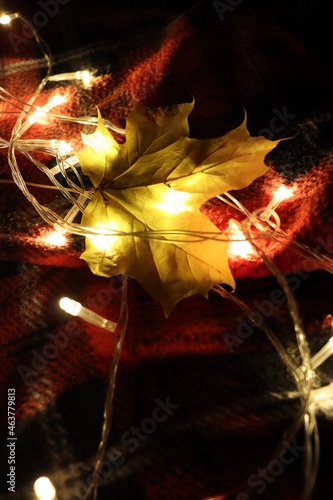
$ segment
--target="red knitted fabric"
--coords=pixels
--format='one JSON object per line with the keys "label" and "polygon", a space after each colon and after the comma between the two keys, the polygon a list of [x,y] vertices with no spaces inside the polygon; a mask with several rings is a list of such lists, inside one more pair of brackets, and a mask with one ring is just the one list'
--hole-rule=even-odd
{"label": "red knitted fabric", "polygon": [[[193,95],[197,103],[190,117],[191,138],[217,137],[240,124],[246,109],[250,134],[285,139],[266,159],[272,170],[247,188],[232,194],[251,212],[268,204],[281,184],[293,187],[293,196],[277,208],[283,228],[291,237],[329,256],[333,254],[332,203],[332,138],[333,122],[331,96],[333,80],[328,6],[301,1],[225,1],[143,3],[133,8],[129,3],[63,1],[27,2],[12,0],[0,6],[0,11],[20,12],[36,25],[46,23],[38,29],[52,49],[55,73],[92,69],[96,71],[90,89],[70,82],[49,85],[36,102],[42,107],[57,90],[68,99],[56,112],[75,116],[96,115],[96,104],[104,116],[123,128],[134,97],[149,107],[189,101]],[[167,320],[161,309],[134,280],[129,280],[129,323],[118,375],[112,430],[99,495],[100,499],[156,500],[165,499],[301,499],[302,492],[303,451],[288,451],[289,462],[272,465],[271,456],[299,407],[299,400],[277,399],[274,394],[292,390],[293,384],[274,348],[259,330],[235,337],[250,328],[238,308],[212,293],[208,301],[197,295],[180,302]],[[78,319],[71,319],[57,306],[61,296],[69,296],[115,322],[119,313],[121,280],[95,277],[79,257],[85,247],[83,238],[68,235],[65,246],[58,248],[45,240],[51,231],[14,184],[0,184],[0,323],[1,499],[13,498],[8,490],[7,399],[9,387],[16,390],[16,498],[25,500],[33,496],[33,482],[44,474],[52,479],[60,499],[81,499],[86,491],[100,437],[104,401],[114,343],[111,335]],[[271,240],[259,243],[281,271],[291,276],[313,354],[331,335],[332,277],[289,248]],[[279,287],[254,251],[247,259],[230,254],[230,267],[236,280],[236,296],[263,315],[292,352],[296,352],[295,338],[285,299],[271,303]],[[24,36],[18,20],[9,27],[0,25],[1,54],[0,85],[23,101],[30,99],[45,72],[45,64],[33,40]],[[318,416],[322,446],[320,468],[313,499],[332,499],[330,465],[332,427],[328,416]],[[74,149],[82,146],[80,134],[92,129],[56,121],[32,127],[26,137],[69,139]],[[216,198],[201,209],[223,231],[231,218],[243,220],[239,213]],[[65,213],[66,205],[60,193],[30,188],[39,201],[58,213]],[[8,104],[0,101],[0,137],[8,140],[16,118]],[[17,157],[26,181],[44,183],[45,179],[21,154]],[[0,180],[11,180],[6,149],[0,151]],[[333,371],[332,361],[327,361],[319,371],[321,386],[330,382]],[[267,476],[252,477],[269,464]],[[300,448],[304,436],[299,432],[295,440]]]}

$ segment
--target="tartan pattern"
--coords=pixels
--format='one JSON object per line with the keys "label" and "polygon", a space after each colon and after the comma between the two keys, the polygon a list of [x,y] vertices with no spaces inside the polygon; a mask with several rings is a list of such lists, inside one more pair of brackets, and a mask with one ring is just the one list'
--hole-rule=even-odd
{"label": "tartan pattern", "polygon": [[[64,83],[61,90],[70,96],[64,110],[75,115],[93,114],[97,104],[104,115],[122,127],[132,104],[132,93],[145,105],[154,106],[196,99],[196,107],[190,118],[191,136],[201,138],[221,135],[239,124],[246,108],[251,134],[267,128],[275,136],[294,137],[281,143],[269,157],[271,172],[235,195],[250,211],[267,204],[276,186],[291,180],[297,184],[297,195],[290,204],[280,205],[279,215],[294,237],[315,248],[320,237],[322,250],[331,253],[332,221],[332,119],[331,94],[333,73],[330,63],[328,7],[307,2],[245,2],[221,15],[217,2],[199,2],[186,10],[175,1],[157,5],[145,3],[130,11],[124,3],[114,7],[105,0],[100,0],[92,11],[91,4],[71,0],[40,30],[54,53],[54,73],[92,67],[97,71],[90,90]],[[258,330],[230,353],[223,338],[224,332],[236,333],[239,310],[212,294],[209,302],[196,296],[179,303],[168,320],[134,280],[129,283],[130,320],[119,371],[108,457],[116,450],[125,461],[104,476],[99,498],[146,499],[201,499],[214,495],[246,491],[248,477],[266,463],[297,408],[297,401],[279,401],[271,394],[288,389],[289,380],[273,348]],[[79,257],[84,245],[82,239],[71,235],[64,249],[42,245],[37,238],[49,230],[15,186],[0,184],[0,305],[1,309],[0,408],[6,408],[7,387],[17,388],[17,498],[28,499],[35,479],[43,474],[52,478],[61,499],[81,498],[99,441],[108,370],[113,349],[113,339],[91,325],[67,317],[57,306],[60,296],[69,295],[114,321],[118,315],[120,295],[115,282],[92,275]],[[22,43],[14,54],[7,33],[1,29],[1,85],[23,101],[29,99],[45,72],[45,65],[33,43]],[[304,278],[296,293],[314,353],[329,339],[332,278],[318,270]],[[237,295],[249,304],[265,301],[276,285],[258,258],[246,263],[236,260],[230,264],[237,281]],[[296,459],[259,496],[253,487],[248,490],[250,498],[301,499],[302,458]],[[122,435],[152,416],[156,398],[164,401],[167,397],[179,407],[141,443],[133,452]],[[319,418],[323,457],[314,498],[332,498],[330,463],[332,432],[329,420]],[[53,122],[49,127],[35,127],[30,133],[43,138],[70,137],[74,147],[79,147],[81,128]],[[285,306],[277,306],[268,321],[287,345],[294,349],[293,334]],[[287,249],[273,246],[270,251],[281,271],[304,272],[302,258]],[[202,209],[221,230],[236,213],[213,199]],[[65,202],[54,193],[35,191],[45,204],[56,211],[65,209]],[[41,6],[14,0],[10,8],[16,8],[32,19]],[[1,115],[0,136],[8,138],[15,116]],[[20,159],[22,170],[29,180],[44,182],[42,175]],[[11,178],[5,151],[0,150],[0,179]],[[332,361],[319,370],[323,383],[331,381]],[[7,470],[7,452],[1,440],[1,475]],[[55,86],[51,84],[39,99],[42,106],[53,93]],[[6,411],[1,416],[1,438],[6,439]],[[12,498],[3,480],[0,487],[1,499]],[[288,118],[278,120],[286,107]],[[10,109],[0,101],[1,112]]]}

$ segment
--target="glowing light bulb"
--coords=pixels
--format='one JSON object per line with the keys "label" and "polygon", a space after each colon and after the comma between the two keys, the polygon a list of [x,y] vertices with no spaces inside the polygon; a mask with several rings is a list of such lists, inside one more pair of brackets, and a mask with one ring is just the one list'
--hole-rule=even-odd
{"label": "glowing light bulb", "polygon": [[1,14],[0,17],[0,24],[5,25],[7,25],[11,23],[11,21],[21,17],[21,14],[19,13],[14,13],[12,14]]}
{"label": "glowing light bulb", "polygon": [[35,481],[34,485],[34,489],[37,496],[39,500],[52,500],[56,498],[56,490],[54,486],[50,480],[46,477],[41,477]]}
{"label": "glowing light bulb", "polygon": [[66,156],[70,154],[72,150],[72,146],[68,143],[62,140],[60,141],[52,140],[51,143],[53,149],[57,149],[57,150],[61,156]]}
{"label": "glowing light bulb", "polygon": [[63,96],[59,94],[55,94],[42,108],[37,108],[37,110],[33,113],[33,117],[37,120],[43,116],[55,107],[66,102],[66,96]]}
{"label": "glowing light bulb", "polygon": [[276,199],[279,203],[293,196],[293,189],[285,186],[280,186],[282,187],[278,188],[274,195],[274,198],[272,199]]}
{"label": "glowing light bulb", "polygon": [[55,231],[52,231],[46,236],[42,238],[43,242],[48,245],[61,247],[67,245],[67,240],[65,236],[57,230],[53,230]]}
{"label": "glowing light bulb", "polygon": [[65,231],[61,231],[54,226],[55,228],[54,230],[50,230],[45,228],[42,229],[39,235],[32,237],[28,238],[29,243],[46,247],[64,247],[68,245],[68,241],[65,235]]}
{"label": "glowing light bulb", "polygon": [[66,101],[66,96],[62,96],[57,94],[51,98],[47,104],[42,107],[38,107],[28,119],[24,122],[19,131],[18,137],[20,137],[34,124],[38,121],[41,121],[42,117],[46,116],[47,112],[49,112],[52,108],[61,104]]}
{"label": "glowing light bulb", "polygon": [[5,25],[10,23],[11,22],[11,18],[10,16],[5,14],[0,17],[0,24],[1,24]]}
{"label": "glowing light bulb", "polygon": [[67,99],[66,96],[60,95],[61,94],[56,94],[56,95],[52,97],[48,103],[43,107],[43,110],[46,111],[52,109],[52,108],[64,103]]}
{"label": "glowing light bulb", "polygon": [[83,70],[85,71],[77,71],[76,74],[77,79],[82,81],[85,86],[89,86],[91,82],[92,75],[91,74],[88,70]]}
{"label": "glowing light bulb", "polygon": [[67,297],[63,297],[59,303],[60,307],[66,312],[74,316],[77,316],[90,323],[94,325],[107,330],[111,332],[114,332],[117,326],[117,324],[101,316],[87,308],[83,306],[78,302]]}
{"label": "glowing light bulb", "polygon": [[90,85],[92,77],[93,77],[93,73],[87,70],[82,70],[84,71],[79,71],[52,75],[49,77],[49,81],[56,81],[56,82],[69,80],[77,80],[81,81],[87,88]]}
{"label": "glowing light bulb", "polygon": [[249,241],[247,241],[244,233],[243,232],[239,223],[233,219],[229,219],[229,225],[230,239],[235,241],[230,241],[228,244],[228,252],[230,256],[235,257],[240,257],[246,259],[254,255],[254,252],[252,246]]}
{"label": "glowing light bulb", "polygon": [[37,122],[43,115],[44,111],[43,112],[42,108],[38,107],[34,112],[32,116],[30,119],[33,124]]}
{"label": "glowing light bulb", "polygon": [[[108,218],[107,225],[105,225],[101,222],[97,222],[94,227],[94,231],[96,231],[96,234],[89,236],[89,242],[94,246],[96,251],[105,253],[109,254],[114,251],[119,244],[118,232],[122,233],[124,229],[120,225],[117,221],[111,218],[111,212]],[[108,212],[112,208],[108,207]],[[104,234],[107,230],[108,234]]]}
{"label": "glowing light bulb", "polygon": [[163,191],[160,196],[160,201],[156,204],[156,208],[163,211],[165,213],[170,215],[190,211],[191,209],[191,194],[179,191],[173,190],[169,188],[167,191]]}
{"label": "glowing light bulb", "polygon": [[260,215],[260,219],[264,221],[268,221],[271,215],[271,211],[274,211],[281,202],[286,200],[293,196],[293,188],[289,188],[285,186],[280,186],[275,192],[273,197],[271,201],[266,208]]}
{"label": "glowing light bulb", "polygon": [[67,297],[63,297],[60,301],[59,306],[66,312],[74,316],[78,316],[82,308],[81,304],[78,302]]}

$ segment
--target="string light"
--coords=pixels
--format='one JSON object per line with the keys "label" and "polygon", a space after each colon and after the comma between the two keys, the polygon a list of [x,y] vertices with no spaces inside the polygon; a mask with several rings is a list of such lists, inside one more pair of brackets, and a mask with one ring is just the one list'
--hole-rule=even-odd
{"label": "string light", "polygon": [[60,307],[70,315],[77,316],[90,323],[101,328],[114,332],[117,326],[117,324],[101,316],[87,308],[83,306],[78,302],[67,297],[63,297],[59,303]]}
{"label": "string light", "polygon": [[161,192],[160,202],[156,204],[156,208],[167,214],[171,215],[191,211],[190,199],[191,201],[191,194],[179,191],[169,189],[162,193]]}
{"label": "string light", "polygon": [[58,82],[63,81],[67,81],[76,80],[80,81],[85,85],[83,86],[89,87],[90,84],[94,73],[88,70],[82,70],[84,71],[79,71],[59,74],[53,75],[49,77],[49,81]]}
{"label": "string light", "polygon": [[39,500],[54,500],[56,497],[56,490],[49,478],[45,477],[41,477],[35,481],[34,486],[34,490],[38,499]]}
{"label": "string light", "polygon": [[67,245],[67,240],[65,236],[60,232],[56,230],[49,232],[49,234],[43,237],[42,238],[42,242],[47,245],[59,247],[62,247]]}
{"label": "string light", "polygon": [[276,191],[271,201],[266,208],[260,215],[260,219],[263,221],[267,221],[270,219],[271,213],[271,212],[275,210],[281,202],[286,200],[293,196],[293,189],[285,186],[280,186]]}
{"label": "string light", "polygon": [[60,141],[52,140],[51,142],[51,146],[58,151],[61,156],[66,156],[70,154],[72,150],[72,146],[68,143],[62,140]]}
{"label": "string light", "polygon": [[90,85],[91,81],[92,75],[89,71],[85,70],[86,71],[78,71],[76,74],[78,79],[82,81],[84,85],[88,87]]}
{"label": "string light", "polygon": [[[77,214],[84,209],[84,205],[91,194],[89,190],[85,190],[81,179],[77,171],[78,160],[73,154],[64,160],[63,157],[71,154],[71,145],[50,140],[50,144],[33,141],[21,141],[20,138],[35,122],[41,122],[53,108],[65,102],[65,96],[55,95],[43,108],[34,108],[33,103],[43,90],[47,82],[56,82],[68,80],[78,81],[87,87],[91,84],[92,73],[86,70],[51,76],[51,59],[46,47],[29,23],[22,18],[23,24],[30,28],[47,61],[48,72],[29,103],[22,103],[1,88],[0,98],[22,112],[13,130],[11,142],[0,140],[1,147],[9,147],[9,162],[15,182],[45,221],[58,230],[48,236],[50,245],[66,241],[63,235],[66,231],[83,235],[97,235],[101,240],[108,235],[125,236],[132,235],[113,228],[89,228],[72,223]],[[298,389],[304,403],[303,412],[306,437],[310,438],[316,428],[315,415],[310,412],[311,402],[319,407],[324,401],[333,399],[333,383],[317,389],[312,388],[316,368],[322,364],[333,352],[333,343],[332,339],[316,354],[310,360],[307,350],[307,340],[298,320],[295,323],[295,330],[303,365],[299,368],[294,367],[294,360],[290,361],[290,356],[280,343],[273,343],[287,366],[295,376]],[[29,192],[21,174],[15,156],[15,150],[23,152],[41,170],[47,174],[52,181],[73,205],[63,220],[47,207],[43,207]],[[71,299],[64,297],[60,302],[60,307],[67,312],[106,330],[114,333],[118,324],[104,318]],[[247,238],[238,221],[230,220],[229,225],[229,232],[234,241],[229,241],[229,253],[246,259],[254,254],[254,238]],[[201,241],[210,238],[220,241],[226,241],[220,232],[206,234],[188,231],[152,232],[147,231],[142,233],[132,233],[139,237],[163,240],[168,232],[180,238],[198,238],[190,241]],[[278,205],[293,195],[293,189],[282,185],[274,194],[273,198],[266,208],[259,216],[262,221],[271,223],[270,219]],[[40,500],[52,500],[56,493],[54,487],[48,478],[39,478],[35,484],[35,492]],[[258,219],[229,194],[225,193],[224,197],[219,198],[243,213],[251,224],[255,223],[256,227],[265,235],[267,229],[258,223]],[[57,165],[50,169],[33,159],[28,153],[32,148],[42,151],[49,150],[57,159]],[[72,118],[67,116],[51,115],[61,120],[90,125],[98,123],[95,117]],[[76,194],[77,198],[70,196],[57,181],[55,177],[61,172]],[[13,20],[21,17],[20,13],[5,14],[0,17],[0,24],[7,25]],[[68,179],[67,172],[70,168],[79,179],[80,186],[76,186]],[[297,308],[292,302],[292,298],[287,289],[289,307],[294,319],[297,314]],[[111,396],[114,389],[116,369],[120,353],[120,347],[116,352],[113,363],[115,369]],[[123,301],[122,312],[126,318],[122,326],[122,337],[126,329],[127,319],[127,307]],[[102,120],[108,128],[123,134],[124,130],[117,127],[106,120]],[[170,213],[179,212],[179,206],[162,207]],[[298,427],[294,423],[289,430],[289,437],[293,437]],[[284,235],[278,225],[275,233],[279,236]],[[306,246],[297,245],[305,252],[310,252]],[[324,261],[319,256],[314,256],[319,263]],[[27,114],[31,114],[23,124],[22,120]],[[273,336],[263,328],[269,339]],[[312,486],[307,484],[307,496]],[[105,140],[95,134],[96,139]],[[107,406],[109,413],[112,405]],[[306,450],[309,458],[310,451]],[[277,280],[280,275],[276,273]]]}
{"label": "string light", "polygon": [[22,16],[18,13],[14,13],[12,14],[4,14],[0,15],[0,24],[4,25],[8,25],[9,24],[14,20],[21,17]]}
{"label": "string light", "polygon": [[43,118],[47,116],[47,113],[55,107],[60,105],[66,102],[66,96],[61,95],[57,94],[51,98],[42,108],[37,108],[33,113],[23,124],[20,128],[17,137],[20,137],[29,130],[30,127],[39,121]]}

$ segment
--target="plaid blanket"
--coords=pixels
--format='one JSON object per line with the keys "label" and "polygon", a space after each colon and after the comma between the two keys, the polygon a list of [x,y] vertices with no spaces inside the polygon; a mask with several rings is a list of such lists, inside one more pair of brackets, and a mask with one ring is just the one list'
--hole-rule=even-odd
{"label": "plaid blanket", "polygon": [[[295,0],[274,2],[232,0],[222,1],[142,3],[133,8],[127,0],[114,5],[104,0],[93,3],[74,0],[44,0],[28,2],[12,0],[0,6],[5,11],[21,11],[47,41],[53,53],[53,74],[90,69],[95,73],[90,88],[71,82],[49,84],[36,103],[43,106],[58,88],[68,99],[58,111],[75,116],[96,115],[96,104],[104,116],[122,128],[135,98],[150,107],[189,101],[193,95],[197,103],[189,119],[192,138],[217,137],[240,124],[246,109],[250,134],[285,139],[266,159],[272,170],[249,187],[234,194],[251,212],[268,204],[279,185],[293,186],[293,197],[278,207],[282,227],[291,237],[329,256],[333,254],[332,208],[332,103],[331,24],[328,4]],[[285,443],[279,460],[272,461],[272,454],[299,407],[299,400],[280,397],[293,385],[273,346],[258,329],[252,328],[236,306],[211,293],[210,300],[195,296],[180,302],[167,320],[161,309],[133,279],[129,283],[129,323],[117,381],[112,430],[100,478],[99,498],[132,500],[228,498],[240,500],[259,498],[291,500],[301,498],[304,449],[302,432],[290,443]],[[82,499],[87,491],[99,441],[110,362],[114,348],[113,338],[98,328],[63,313],[57,305],[62,296],[70,296],[105,317],[116,321],[120,302],[121,280],[95,277],[79,257],[84,247],[83,238],[68,235],[63,246],[55,246],[49,238],[51,231],[15,185],[1,183],[0,188],[0,291],[1,471],[0,498],[11,499],[8,436],[8,389],[16,389],[15,496],[21,500],[32,498],[34,481],[45,474],[54,482],[59,499]],[[332,278],[289,247],[273,242],[263,242],[263,247],[283,273],[287,273],[297,298],[313,354],[330,338],[332,326]],[[236,295],[261,314],[291,351],[297,349],[285,299],[278,298],[278,286],[256,254],[247,258],[233,257],[229,262],[237,284]],[[31,37],[16,20],[9,26],[0,26],[1,54],[0,85],[23,101],[29,100],[46,71],[45,62]],[[322,446],[319,474],[313,498],[332,499],[330,460],[333,435],[329,414],[319,415],[319,428]],[[33,126],[26,137],[69,139],[74,149],[82,146],[80,133],[91,128],[54,121]],[[241,220],[236,211],[216,199],[201,208],[220,229],[225,230],[230,217]],[[67,203],[58,193],[31,187],[31,191],[46,207],[63,214]],[[10,106],[0,100],[0,137],[8,140],[17,116]],[[19,154],[20,169],[29,182],[44,183],[44,176]],[[319,371],[319,385],[329,384],[333,373],[332,361],[327,361]],[[0,180],[11,180],[6,149],[1,149]]]}

